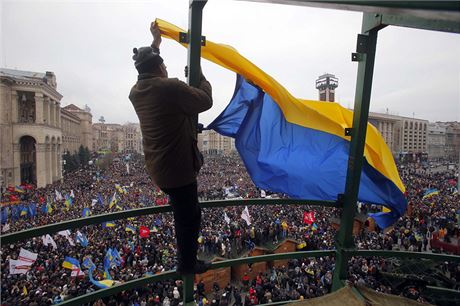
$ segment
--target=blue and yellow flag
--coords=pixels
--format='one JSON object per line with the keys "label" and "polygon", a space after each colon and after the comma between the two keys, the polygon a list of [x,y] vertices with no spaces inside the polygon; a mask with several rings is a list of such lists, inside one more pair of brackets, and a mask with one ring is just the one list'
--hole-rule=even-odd
{"label": "blue and yellow flag", "polygon": [[116,248],[113,248],[112,251],[112,261],[118,266],[120,266],[122,262],[122,258],[121,258],[120,254]]}
{"label": "blue and yellow flag", "polygon": [[7,207],[3,207],[5,208],[1,208],[0,221],[1,224],[6,224],[8,220],[9,208]]}
{"label": "blue and yellow flag", "polygon": [[74,258],[67,256],[66,256],[63,263],[62,262],[62,267],[73,270],[73,269],[78,268],[80,268],[80,264],[78,260]]}
{"label": "blue and yellow flag", "polygon": [[99,192],[98,194],[98,202],[102,205],[104,205],[104,201],[105,202],[103,198]]}
{"label": "blue and yellow flag", "polygon": [[127,232],[136,233],[136,228],[130,225],[126,225],[125,231]]}
{"label": "blue and yellow flag", "polygon": [[113,221],[110,221],[102,223],[103,228],[114,227],[115,227],[115,223]]}
{"label": "blue and yellow flag", "polygon": [[36,205],[35,203],[31,203],[30,205],[29,203],[28,210],[29,217],[35,217],[36,215]]}
{"label": "blue and yellow flag", "polygon": [[422,199],[426,199],[439,194],[439,190],[438,190],[435,188],[429,188],[431,189],[427,189],[424,193],[424,197],[423,195]]}
{"label": "blue and yellow flag", "polygon": [[94,280],[94,278],[90,278],[91,283],[98,287],[102,289],[109,288],[117,284],[119,282],[112,280],[107,279],[101,280]]}
{"label": "blue and yellow flag", "polygon": [[25,191],[22,187],[17,185],[17,187],[16,185],[14,191],[18,193],[25,193]]}
{"label": "blue and yellow flag", "polygon": [[[278,82],[231,47],[223,44],[217,44],[207,40],[205,46],[201,47],[201,56],[225,68],[237,73],[237,80],[234,95],[226,109],[208,126],[223,135],[235,138],[235,145],[253,181],[260,189],[288,194],[291,198],[336,201],[338,194],[344,194],[350,147],[350,136],[345,136],[344,129],[352,127],[353,112],[335,103],[299,99],[294,97]],[[365,157],[361,177],[358,201],[386,206],[392,211],[380,214],[375,217],[378,226],[385,228],[392,224],[405,212],[407,204],[404,194],[405,188],[400,178],[391,152],[376,128],[368,123],[364,153]],[[162,36],[179,42],[179,33],[185,31],[163,20],[157,20]]]}
{"label": "blue and yellow flag", "polygon": [[111,208],[116,204],[118,203],[118,200],[116,192],[115,192],[112,197],[109,203],[109,208]]}
{"label": "blue and yellow flag", "polygon": [[82,212],[82,217],[87,217],[91,215],[91,212],[89,208],[84,208]]}
{"label": "blue and yellow flag", "polygon": [[87,268],[90,272],[92,275],[92,272],[96,267],[94,263],[92,261],[90,257],[85,257],[82,264],[83,266],[83,267]]}
{"label": "blue and yellow flag", "polygon": [[19,207],[20,212],[20,216],[27,216],[28,212],[28,207],[21,205]]}
{"label": "blue and yellow flag", "polygon": [[72,197],[71,197],[68,195],[66,195],[64,204],[66,205],[67,210],[69,210],[71,205],[73,204],[73,200]]}
{"label": "blue and yellow flag", "polygon": [[111,280],[111,276],[109,270],[113,262],[112,248],[109,248],[106,253],[105,257],[104,258],[104,277],[107,279]]}
{"label": "blue and yellow flag", "polygon": [[[118,282],[110,279],[96,280],[95,280],[93,276],[93,272],[96,267],[92,261],[89,257],[85,257],[84,261],[83,262],[83,266],[88,269],[90,282],[96,286],[97,287],[102,289],[110,287],[120,282]],[[105,275],[108,272],[104,272]]]}

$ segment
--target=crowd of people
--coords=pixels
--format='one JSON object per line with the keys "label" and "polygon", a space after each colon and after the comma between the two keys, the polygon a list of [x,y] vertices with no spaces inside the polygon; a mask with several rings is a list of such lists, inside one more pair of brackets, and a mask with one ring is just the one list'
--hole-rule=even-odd
{"label": "crowd of people", "polygon": [[[113,221],[110,226],[102,224],[83,227],[77,230],[87,236],[87,244],[77,242],[75,230],[50,235],[56,245],[45,243],[45,238],[37,237],[13,244],[1,246],[1,300],[4,305],[51,305],[72,297],[98,290],[97,286],[89,280],[88,271],[83,266],[84,258],[90,258],[96,267],[92,273],[95,280],[111,279],[123,282],[175,268],[175,241],[172,213],[165,213]],[[86,216],[168,203],[167,196],[154,186],[145,170],[142,156],[131,155],[129,159],[118,155],[106,169],[101,169],[96,162],[65,176],[63,180],[43,188],[20,191],[17,195],[23,208],[33,203],[36,210],[26,209],[25,213],[14,208],[17,204],[4,204],[2,208],[2,234]],[[297,241],[299,250],[320,250],[333,249],[336,229],[330,222],[341,214],[339,209],[286,205],[249,206],[250,223],[241,217],[244,207],[233,207],[204,209],[199,240],[199,256],[210,258],[214,257],[235,258],[243,255],[256,246],[274,245],[287,238]],[[433,237],[458,246],[460,198],[454,184],[456,170],[435,172],[419,169],[414,165],[406,165],[400,172],[407,189],[408,211],[392,228],[383,230],[366,225],[354,239],[358,249],[405,250],[418,252],[445,251],[432,249],[430,242]],[[271,269],[250,280],[236,280],[224,288],[216,288],[210,293],[197,283],[196,302],[201,305],[250,305],[287,300],[307,299],[330,293],[335,259],[331,256],[316,259],[291,260],[287,266]],[[201,201],[234,198],[285,197],[255,188],[238,155],[220,156],[207,155],[198,179],[199,196]],[[364,285],[381,292],[404,295],[423,302],[422,288],[414,285],[404,289],[396,288],[381,275],[394,269],[392,261],[382,259],[354,257],[349,264],[349,282]],[[115,296],[97,301],[91,305],[178,305],[182,300],[181,280],[168,280],[121,293]],[[25,273],[11,274],[9,261],[17,259],[21,248],[37,254],[37,258]],[[456,289],[460,288],[460,264],[449,263],[442,266],[446,277],[452,281]],[[66,256],[78,260],[85,275],[71,276],[73,271],[62,266]],[[119,251],[121,261],[116,264],[111,264],[107,274],[103,267],[108,248]],[[314,224],[304,222],[304,212],[314,212]],[[151,230],[145,239],[139,236],[141,225]],[[360,204],[361,213],[365,213],[379,208]],[[4,189],[2,193],[2,202],[14,191]],[[426,196],[426,190],[437,190],[435,195]]]}

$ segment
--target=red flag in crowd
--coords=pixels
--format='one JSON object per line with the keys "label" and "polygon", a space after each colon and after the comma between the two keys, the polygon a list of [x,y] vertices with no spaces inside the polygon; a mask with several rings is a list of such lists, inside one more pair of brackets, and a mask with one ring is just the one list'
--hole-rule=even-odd
{"label": "red flag in crowd", "polygon": [[315,222],[316,218],[315,220],[314,212],[312,211],[308,212],[304,212],[303,217],[303,222],[306,224],[310,224],[310,225]]}
{"label": "red flag in crowd", "polygon": [[140,226],[140,236],[141,238],[145,238],[149,237],[150,233],[150,229],[148,227],[144,226]]}
{"label": "red flag in crowd", "polygon": [[20,201],[19,200],[19,198],[15,195],[10,195],[9,198],[10,202]]}
{"label": "red flag in crowd", "polygon": [[34,188],[34,186],[30,184],[21,184],[20,187],[26,190],[33,190]]}

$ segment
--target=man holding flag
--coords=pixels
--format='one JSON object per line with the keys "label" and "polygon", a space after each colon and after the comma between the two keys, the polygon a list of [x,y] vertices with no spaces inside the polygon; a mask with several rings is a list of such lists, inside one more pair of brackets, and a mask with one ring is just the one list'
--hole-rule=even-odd
{"label": "man holding flag", "polygon": [[191,87],[177,79],[169,78],[166,68],[160,55],[161,34],[157,23],[153,22],[150,29],[153,36],[153,44],[149,47],[135,48],[133,58],[135,66],[139,73],[138,80],[131,90],[129,97],[139,118],[144,140],[143,144],[147,169],[155,184],[169,195],[174,214],[178,256],[177,271],[182,274],[202,273],[209,269],[210,264],[197,260],[198,241],[197,242],[201,219],[201,211],[198,204],[197,185],[197,175],[203,163],[202,156],[198,149],[195,122],[198,114],[211,108],[212,104],[211,84],[201,75],[198,88]]}

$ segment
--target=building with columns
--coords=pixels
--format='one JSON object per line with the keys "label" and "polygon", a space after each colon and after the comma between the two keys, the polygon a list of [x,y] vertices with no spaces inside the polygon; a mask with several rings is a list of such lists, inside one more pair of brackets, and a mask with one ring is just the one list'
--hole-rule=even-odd
{"label": "building with columns", "polygon": [[80,118],[71,112],[67,111],[64,107],[61,110],[61,118],[62,140],[62,153],[68,152],[71,154],[78,152],[81,142],[81,135],[80,126],[81,122]]}
{"label": "building with columns", "polygon": [[401,120],[401,117],[388,114],[370,112],[368,122],[375,126],[381,134],[385,142],[392,152],[393,156],[397,156],[399,148],[398,146],[400,142],[399,135],[396,131],[396,127],[397,123]]}
{"label": "building with columns", "polygon": [[397,123],[395,127],[395,132],[397,136],[400,140],[397,145],[397,150],[399,153],[399,157],[411,161],[421,161],[428,158],[428,153],[427,139],[428,125],[428,120],[418,119],[419,118],[400,117],[401,119]]}
{"label": "building with columns", "polygon": [[[73,104],[71,104],[62,108],[62,111],[66,111],[66,114],[70,113],[75,116],[79,119],[79,126],[77,127],[78,131],[79,142],[78,147],[81,145],[91,150],[92,146],[93,131],[92,126],[92,118],[91,109],[87,105],[82,109],[77,106]],[[63,128],[63,139],[65,135],[64,127]]]}
{"label": "building with columns", "polygon": [[445,122],[443,123],[446,128],[446,158],[454,162],[458,162],[460,159],[460,122],[454,121],[456,122]]}
{"label": "building with columns", "polygon": [[100,120],[101,122],[93,124],[93,142],[92,151],[108,151],[120,153],[143,153],[142,140],[142,136],[139,124],[135,123],[118,124],[110,123],[106,123]]}
{"label": "building with columns", "polygon": [[427,130],[427,139],[428,155],[430,159],[442,159],[446,157],[446,125],[439,123],[429,123]]}
{"label": "building with columns", "polygon": [[127,123],[123,125],[124,140],[123,149],[124,154],[125,153],[141,153],[143,152],[142,141],[142,135],[140,127],[140,124],[132,123]]}
{"label": "building with columns", "polygon": [[235,142],[234,138],[229,137],[221,135],[213,130],[204,130],[202,133],[198,134],[198,142],[197,144],[200,151],[204,153],[221,155],[222,154],[226,155],[236,151]]}
{"label": "building with columns", "polygon": [[21,183],[30,183],[35,184],[39,187],[43,187],[62,178],[61,150],[62,140],[60,103],[62,96],[57,90],[56,78],[53,72],[41,73],[0,68],[0,133],[1,137],[0,156],[0,184],[4,186],[11,185],[17,185]]}

